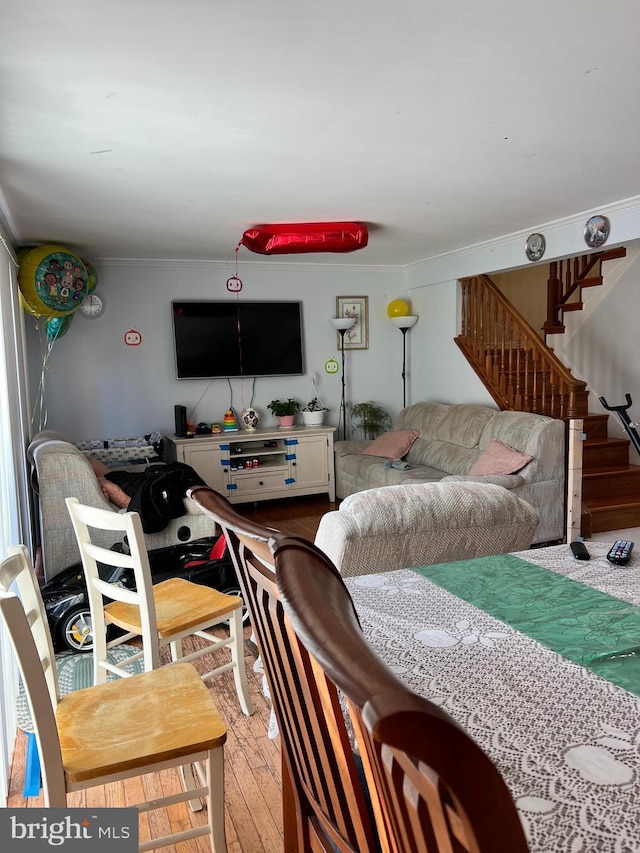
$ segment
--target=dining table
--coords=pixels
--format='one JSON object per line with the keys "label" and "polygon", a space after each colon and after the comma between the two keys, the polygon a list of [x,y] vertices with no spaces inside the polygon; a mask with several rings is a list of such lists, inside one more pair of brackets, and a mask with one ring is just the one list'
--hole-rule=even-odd
{"label": "dining table", "polygon": [[515,801],[531,850],[537,853],[629,853],[640,850],[640,554],[634,551],[627,566],[615,566],[606,559],[611,543],[588,541],[589,561],[577,561],[566,544],[464,561],[345,578],[367,640],[387,664],[414,691],[440,706],[473,737],[499,769]]}

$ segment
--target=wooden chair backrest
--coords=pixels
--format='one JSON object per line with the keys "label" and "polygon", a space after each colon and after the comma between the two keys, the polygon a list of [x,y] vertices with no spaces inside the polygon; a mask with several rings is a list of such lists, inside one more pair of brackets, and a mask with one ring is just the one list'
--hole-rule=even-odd
{"label": "wooden chair backrest", "polygon": [[[140,516],[137,512],[118,513],[81,504],[76,497],[66,498],[66,504],[71,517],[82,561],[93,624],[94,662],[107,660],[106,626],[103,606],[111,600],[136,605],[140,611],[145,672],[160,668],[160,658],[156,614],[150,566]],[[91,530],[119,531],[125,533],[130,553],[126,554],[93,544]],[[100,579],[98,568],[99,563],[104,565],[132,569],[135,581],[135,591]],[[106,676],[99,666],[97,671],[103,681]]]}
{"label": "wooden chair backrest", "polygon": [[[337,569],[318,549],[299,539],[280,537],[272,542],[281,601],[294,632],[326,679],[346,695],[370,790],[377,790],[386,807],[386,819],[398,851],[410,853],[522,853],[529,850],[516,808],[501,774],[478,745],[438,706],[414,693],[397,678],[366,642],[349,593]],[[320,607],[310,607],[309,602],[322,602]]]}
{"label": "wooden chair backrest", "polygon": [[[51,637],[37,579],[25,546],[17,546],[8,549],[10,556],[0,563],[0,614],[13,648],[21,675],[24,689],[30,711],[39,757],[45,806],[54,805],[59,806],[66,802],[66,787],[59,740],[55,717],[55,710],[59,698],[56,668]],[[14,581],[21,597],[9,590]]]}
{"label": "wooden chair backrest", "polygon": [[24,545],[10,546],[7,550],[8,557],[0,564],[0,589],[9,592],[15,585],[36,643],[51,703],[55,711],[59,698],[59,689],[53,644],[39,583],[27,549]]}
{"label": "wooden chair backrest", "polygon": [[[198,487],[190,490],[190,495],[223,529],[233,558],[244,598],[250,614],[281,736],[283,758],[293,790],[297,827],[287,829],[287,820],[293,816],[285,814],[285,847],[286,851],[332,850],[327,838],[341,851],[376,851],[377,845],[376,834],[354,756],[342,707],[335,686],[326,680],[317,680],[312,674],[310,657],[289,626],[280,601],[270,543],[283,534],[243,519],[225,498],[208,488]],[[312,606],[322,609],[323,601],[320,597]]]}

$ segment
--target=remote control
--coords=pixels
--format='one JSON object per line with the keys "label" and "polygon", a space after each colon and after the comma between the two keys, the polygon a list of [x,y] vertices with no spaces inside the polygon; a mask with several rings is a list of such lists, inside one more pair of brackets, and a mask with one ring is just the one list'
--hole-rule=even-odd
{"label": "remote control", "polygon": [[630,560],[634,545],[633,541],[625,540],[616,540],[607,555],[607,560],[615,565],[622,566],[626,565]]}
{"label": "remote control", "polygon": [[570,548],[572,552],[574,559],[578,560],[585,561],[590,559],[590,555],[584,543],[576,540],[570,544]]}

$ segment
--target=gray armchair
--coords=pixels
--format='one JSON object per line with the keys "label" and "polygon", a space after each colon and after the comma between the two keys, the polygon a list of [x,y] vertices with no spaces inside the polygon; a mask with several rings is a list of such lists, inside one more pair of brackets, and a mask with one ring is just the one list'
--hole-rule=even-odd
{"label": "gray armchair", "polygon": [[[27,458],[32,467],[32,486],[36,495],[39,513],[39,529],[45,577],[47,581],[69,566],[80,563],[80,557],[70,517],[65,502],[66,497],[76,497],[82,504],[118,512],[118,507],[108,501],[86,456],[61,434],[54,431],[42,431],[34,437],[27,451]],[[216,524],[190,499],[185,497],[185,515],[173,520],[161,532],[144,534],[148,551],[217,535]],[[99,545],[110,547],[122,538],[120,533],[101,531]],[[127,470],[136,470],[128,466]]]}

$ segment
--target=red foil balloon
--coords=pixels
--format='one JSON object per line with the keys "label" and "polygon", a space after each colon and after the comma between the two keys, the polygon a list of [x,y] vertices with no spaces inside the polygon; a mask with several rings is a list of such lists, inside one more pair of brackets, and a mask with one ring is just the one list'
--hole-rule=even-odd
{"label": "red foil balloon", "polygon": [[324,252],[345,253],[365,248],[368,243],[368,231],[365,225],[352,222],[327,222],[322,223],[280,224],[258,226],[246,230],[240,243],[251,251],[263,254],[283,254]]}

